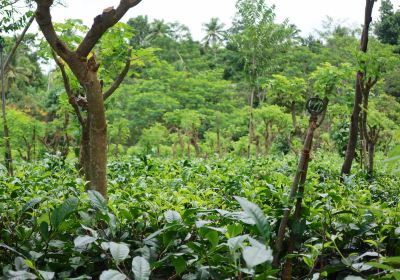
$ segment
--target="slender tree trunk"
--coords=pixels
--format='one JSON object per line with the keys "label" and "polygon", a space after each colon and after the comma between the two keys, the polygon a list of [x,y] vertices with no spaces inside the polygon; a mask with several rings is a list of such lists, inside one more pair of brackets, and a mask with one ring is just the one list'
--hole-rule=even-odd
{"label": "slender tree trunk", "polygon": [[373,178],[374,174],[374,159],[375,147],[375,143],[372,141],[371,140],[368,144],[368,174],[369,178]]}
{"label": "slender tree trunk", "polygon": [[291,107],[292,125],[293,123],[294,135],[301,137],[301,131],[298,125],[297,121],[296,110],[295,104],[296,103],[292,102]]}
{"label": "slender tree trunk", "polygon": [[254,102],[255,88],[253,88],[251,92],[250,101],[249,121],[249,137],[248,142],[247,157],[250,158],[251,154],[251,146],[253,139],[253,110]]}
{"label": "slender tree trunk", "polygon": [[121,127],[118,127],[118,136],[116,140],[114,151],[114,156],[117,157],[118,157],[119,151],[119,145],[121,137]]}
{"label": "slender tree trunk", "polygon": [[184,156],[185,150],[185,146],[182,134],[180,130],[178,130],[178,138],[181,151],[181,155]]}
{"label": "slender tree trunk", "polygon": [[198,157],[200,154],[200,148],[198,142],[198,134],[196,129],[193,124],[192,128],[193,132],[192,133],[191,144],[194,146],[196,155]]}
{"label": "slender tree trunk", "polygon": [[175,143],[173,143],[172,150],[172,155],[174,159],[176,157],[177,149],[177,144]]}
{"label": "slender tree trunk", "polygon": [[36,133],[36,126],[34,126],[33,131],[33,135],[32,139],[33,143],[33,161],[36,161],[36,136],[37,138]]}
{"label": "slender tree trunk", "polygon": [[4,64],[4,69],[7,69],[16,51],[24,38],[26,34],[33,22],[35,18],[35,15],[33,15],[27,23],[27,24],[21,34],[18,38],[14,44],[14,45],[7,57]]}
{"label": "slender tree trunk", "polygon": [[81,140],[80,143],[80,149],[79,160],[80,164],[81,175],[85,176],[85,180],[90,181],[90,175],[89,171],[90,169],[89,165],[90,161],[89,142],[89,130],[87,122],[86,124],[82,126]]}
{"label": "slender tree trunk", "polygon": [[9,130],[6,115],[6,101],[4,89],[4,77],[5,71],[9,65],[17,49],[20,45],[27,32],[35,19],[35,15],[33,15],[28,22],[21,34],[16,41],[13,47],[7,57],[3,64],[3,53],[1,53],[2,83],[2,113],[4,130],[5,152],[5,164],[7,168],[9,175],[13,177],[13,166],[12,153],[10,141]]}
{"label": "slender tree trunk", "polygon": [[3,129],[5,149],[5,165],[7,169],[10,176],[13,176],[13,169],[12,152],[11,148],[9,130],[7,121],[6,110],[6,103],[4,79],[5,71],[5,65],[3,62],[3,52],[1,52],[1,83],[2,105],[2,109]]}
{"label": "slender tree trunk", "polygon": [[280,256],[282,252],[283,248],[283,243],[285,235],[286,229],[288,223],[291,210],[291,205],[300,187],[300,191],[303,191],[307,173],[309,159],[312,146],[312,143],[315,129],[317,128],[316,119],[312,118],[311,117],[309,127],[307,131],[305,139],[302,153],[299,161],[297,170],[292,186],[291,191],[289,195],[289,203],[288,208],[284,210],[282,220],[281,220],[275,244],[275,253],[273,263],[273,267],[278,267],[280,263]]}
{"label": "slender tree trunk", "polygon": [[255,138],[256,148],[256,153],[257,157],[259,155],[261,150],[260,145],[260,138],[258,135],[253,138]]}
{"label": "slender tree trunk", "polygon": [[272,132],[272,128],[273,124],[271,122],[267,122],[266,124],[265,122],[265,126],[264,143],[265,152],[266,156],[268,154],[273,142],[275,138]]}
{"label": "slender tree trunk", "polygon": [[265,123],[264,141],[265,156],[266,154],[267,156],[269,149],[269,142],[270,134],[269,127],[269,123]]}
{"label": "slender tree trunk", "polygon": [[221,129],[217,128],[217,152],[219,156],[221,153],[221,147],[220,134],[220,130]]}
{"label": "slender tree trunk", "polygon": [[[350,174],[351,169],[355,154],[358,136],[359,127],[358,127],[361,108],[362,100],[362,81],[364,78],[364,73],[358,71],[356,79],[355,97],[351,119],[351,123],[348,143],[345,155],[345,159],[341,171],[341,177]],[[372,21],[372,14],[375,0],[366,0],[365,17],[363,30],[360,45],[360,50],[366,53],[368,48],[369,32],[369,28]]]}

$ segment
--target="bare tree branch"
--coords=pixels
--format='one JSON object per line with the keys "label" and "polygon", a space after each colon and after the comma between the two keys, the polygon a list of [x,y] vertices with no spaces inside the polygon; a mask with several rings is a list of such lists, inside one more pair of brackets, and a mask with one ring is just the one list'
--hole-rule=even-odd
{"label": "bare tree branch", "polygon": [[131,60],[132,48],[130,48],[128,52],[128,54],[125,66],[117,78],[111,86],[103,95],[103,99],[106,100],[110,97],[121,84],[125,78],[129,71],[131,64]]}
{"label": "bare tree branch", "polygon": [[83,126],[85,122],[78,105],[76,99],[76,98],[73,93],[71,88],[69,78],[65,70],[65,67],[63,62],[58,58],[56,54],[52,50],[52,54],[55,61],[61,71],[63,79],[65,89],[68,96],[69,103],[70,103],[74,110],[80,123],[81,123]]}
{"label": "bare tree branch", "polygon": [[36,20],[41,30],[51,47],[63,60],[67,61],[71,56],[72,52],[62,40],[58,36],[54,28],[50,11],[50,8],[53,4],[54,0],[35,0],[37,4],[36,16]]}
{"label": "bare tree branch", "polygon": [[126,13],[129,9],[135,6],[141,2],[141,0],[120,0],[119,6],[115,9],[112,7],[105,9],[102,14],[95,17],[94,22],[92,26],[79,46],[76,51],[79,57],[87,57],[95,45],[107,30],[118,22]]}
{"label": "bare tree branch", "polygon": [[21,34],[18,38],[14,44],[14,45],[7,57],[4,63],[4,69],[7,69],[9,64],[15,53],[17,49],[21,43],[25,36],[28,30],[32,24],[35,18],[35,15],[33,15],[28,22],[25,27]]}

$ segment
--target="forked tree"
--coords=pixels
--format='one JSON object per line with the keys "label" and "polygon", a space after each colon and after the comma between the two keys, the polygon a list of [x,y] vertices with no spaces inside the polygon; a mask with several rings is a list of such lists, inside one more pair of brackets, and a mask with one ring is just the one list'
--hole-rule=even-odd
{"label": "forked tree", "polygon": [[[107,143],[107,128],[104,101],[112,95],[122,82],[129,70],[131,61],[129,54],[124,68],[109,89],[104,92],[102,84],[98,76],[99,65],[95,55],[92,51],[106,31],[120,21],[127,11],[141,2],[141,0],[121,0],[117,8],[111,7],[106,9],[94,19],[94,23],[75,50],[70,49],[65,42],[60,39],[55,30],[52,20],[50,9],[55,0],[35,0],[37,5],[36,14],[36,20],[43,34],[51,48],[55,59],[62,73],[65,88],[71,105],[81,125],[82,129],[80,153],[80,159],[86,179],[89,183],[88,188],[99,192],[105,196],[107,193],[106,181]],[[79,98],[75,95],[71,88],[68,76],[65,68],[65,64],[69,67],[85,92],[84,99]],[[82,108],[87,110],[87,117],[83,117]]]}

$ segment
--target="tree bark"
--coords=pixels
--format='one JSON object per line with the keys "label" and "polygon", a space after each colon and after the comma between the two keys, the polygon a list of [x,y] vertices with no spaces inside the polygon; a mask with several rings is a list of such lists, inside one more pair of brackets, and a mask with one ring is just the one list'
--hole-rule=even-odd
{"label": "tree bark", "polygon": [[89,131],[89,155],[90,159],[89,164],[90,189],[98,191],[105,197],[107,193],[106,182],[107,146],[107,128],[104,103],[101,84],[97,77],[97,69],[95,61],[93,64],[89,63],[88,72],[88,82],[85,84],[87,92]]}
{"label": "tree bark", "polygon": [[[142,0],[120,0],[118,7],[114,9],[113,7],[105,9],[102,14],[98,15],[94,20],[93,24],[84,38],[75,51],[69,49],[68,45],[59,38],[56,32],[52,21],[50,9],[53,4],[54,0],[34,0],[37,4],[36,19],[43,34],[54,53],[54,58],[61,70],[66,91],[69,97],[69,101],[75,112],[82,127],[80,162],[87,179],[90,182],[88,188],[98,191],[105,197],[107,193],[106,184],[107,135],[107,127],[105,113],[104,101],[111,96],[122,82],[129,70],[131,59],[131,49],[128,50],[128,55],[125,67],[108,91],[103,92],[101,84],[97,76],[98,66],[95,55],[89,56],[94,47],[108,29],[115,25],[126,13],[129,9],[139,4]],[[86,96],[81,105],[73,93],[70,86],[68,77],[64,68],[64,62],[68,65],[76,77],[80,84],[85,90]],[[87,119],[83,118],[81,108],[87,109]],[[61,57],[63,61],[59,60],[57,56]]]}
{"label": "tree bark", "polygon": [[84,124],[81,128],[82,130],[81,135],[80,146],[79,163],[79,167],[81,176],[85,176],[87,181],[90,181],[90,174],[89,170],[90,170],[89,164],[90,160],[89,143],[90,138],[89,137],[89,131],[88,124]]}
{"label": "tree bark", "polygon": [[15,53],[20,45],[26,34],[33,22],[35,18],[35,15],[33,15],[27,23],[21,34],[18,38],[14,44],[14,45],[7,57],[4,63],[4,68],[6,71],[8,67],[11,61],[11,60],[15,54]]}
{"label": "tree bark", "polygon": [[297,215],[300,215],[299,211],[301,210],[301,201],[303,201],[299,199],[304,191],[304,186],[307,174],[308,166],[313,139],[314,133],[318,126],[317,121],[317,116],[311,116],[309,126],[306,134],[305,139],[303,146],[303,151],[300,158],[298,165],[297,171],[293,182],[289,196],[289,203],[288,208],[284,210],[282,219],[279,227],[275,244],[275,253],[273,261],[274,268],[279,267],[280,261],[280,256],[283,250],[283,241],[285,236],[286,228],[288,223],[291,210],[291,204],[294,200],[297,193],[299,194],[299,198],[297,199],[296,208]]}
{"label": "tree bark", "polygon": [[[350,127],[349,138],[345,155],[345,159],[341,171],[341,178],[346,175],[350,174],[351,169],[355,154],[358,136],[359,127],[358,127],[361,108],[362,100],[363,99],[362,92],[362,81],[364,78],[365,73],[358,71],[356,78],[355,94],[355,98],[353,106],[353,110],[351,118],[351,123]],[[366,0],[365,14],[364,25],[360,45],[360,51],[366,53],[368,48],[369,35],[369,31],[370,25],[372,21],[372,14],[375,0]]]}
{"label": "tree bark", "polygon": [[373,178],[374,174],[374,159],[375,147],[375,143],[372,141],[368,143],[368,174],[369,178]]}
{"label": "tree bark", "polygon": [[294,130],[294,135],[301,137],[301,130],[298,125],[297,120],[296,111],[295,102],[292,102],[291,106],[291,110],[292,122]]}
{"label": "tree bark", "polygon": [[251,154],[251,146],[253,139],[253,110],[254,102],[255,88],[253,88],[251,93],[250,100],[249,120],[249,122],[248,142],[247,157],[250,158]]}
{"label": "tree bark", "polygon": [[5,165],[8,171],[9,176],[13,176],[13,167],[12,152],[11,148],[9,130],[7,121],[6,108],[6,101],[4,83],[4,77],[5,65],[3,62],[3,52],[0,53],[1,57],[0,61],[1,69],[1,86],[2,108],[3,130],[4,135],[5,153]]}
{"label": "tree bark", "polygon": [[221,155],[221,147],[220,134],[220,130],[218,126],[217,131],[217,151],[218,155]]}

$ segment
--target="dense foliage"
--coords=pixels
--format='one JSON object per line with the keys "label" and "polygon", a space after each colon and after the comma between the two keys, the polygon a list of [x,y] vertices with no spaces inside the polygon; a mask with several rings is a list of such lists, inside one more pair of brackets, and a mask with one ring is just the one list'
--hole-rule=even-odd
{"label": "dense foliage", "polygon": [[[330,102],[326,123],[317,142],[329,149],[341,151],[346,140],[341,130],[347,126],[343,121],[350,118],[355,71],[360,67],[367,67],[371,75],[379,70],[379,84],[374,88],[369,100],[385,119],[377,151],[391,152],[399,143],[399,114],[398,95],[400,86],[397,77],[399,61],[395,46],[386,45],[372,38],[369,55],[363,56],[357,52],[357,31],[328,21],[318,37],[300,38],[292,25],[276,23],[274,11],[267,7],[247,7],[245,1],[238,5],[238,15],[231,29],[224,29],[216,18],[204,26],[207,35],[202,42],[195,41],[187,28],[180,24],[160,21],[149,22],[148,18],[141,16],[115,26],[104,37],[96,49],[100,62],[100,75],[105,87],[110,85],[123,65],[127,50],[123,43],[129,40],[134,49],[132,66],[127,78],[118,91],[106,105],[109,128],[109,155],[118,155],[122,153],[173,156],[207,156],[232,153],[246,155],[250,141],[252,155],[266,154],[276,149],[283,151],[296,150],[307,119],[304,107],[307,98],[314,95],[329,96]],[[36,133],[37,159],[47,152],[53,153],[58,150],[74,151],[79,145],[81,128],[69,105],[60,74],[52,70],[46,78],[40,70],[40,65],[50,62],[51,54],[45,42],[28,35],[18,50],[7,71],[5,89],[12,106],[34,118],[48,128]],[[266,120],[256,111],[249,131],[250,106],[260,111],[267,110],[270,105],[280,106],[280,110],[292,119],[291,123],[272,121],[272,137],[265,138]],[[73,48],[87,29],[79,20],[69,20],[55,26],[61,37]],[[21,158],[18,150],[25,150],[25,142],[17,140],[12,146],[16,158]],[[75,79],[71,77],[72,88],[79,96],[83,90]],[[251,19],[262,16],[256,33],[251,25]],[[249,45],[264,46],[255,52],[242,48]],[[10,118],[9,127],[18,126],[19,119]],[[11,48],[12,42],[11,38],[7,40],[6,51]],[[253,56],[258,61],[256,65],[248,64]],[[255,13],[252,9],[263,9],[263,15]],[[11,139],[20,139],[17,134],[11,133]],[[267,38],[272,35],[277,36],[273,42]],[[261,40],[269,40],[268,45]],[[259,72],[251,72],[252,67]]]}
{"label": "dense foliage", "polygon": [[[109,164],[109,199],[107,203],[97,192],[84,193],[84,183],[76,177],[74,165],[54,157],[48,158],[36,166],[28,165],[16,172],[15,178],[3,178],[0,187],[0,238],[0,265],[3,269],[4,279],[34,279],[35,275],[40,279],[82,279],[104,277],[99,279],[114,279],[109,275],[123,279],[135,275],[135,279],[148,279],[144,274],[151,271],[151,279],[267,279],[277,274],[270,264],[277,223],[288,199],[287,193],[296,164],[295,156],[252,160],[238,158],[205,160],[161,160],[154,158],[133,158]],[[295,226],[304,243],[294,257],[299,260],[295,275],[299,278],[307,276],[317,280],[319,275],[335,279],[348,275],[365,276],[374,279],[387,273],[386,280],[399,273],[394,271],[399,265],[400,247],[399,241],[400,225],[398,212],[399,198],[399,178],[382,175],[374,182],[369,184],[363,173],[356,174],[342,185],[338,182],[337,166],[340,159],[317,154],[313,159],[304,202],[305,209],[301,224]]]}

